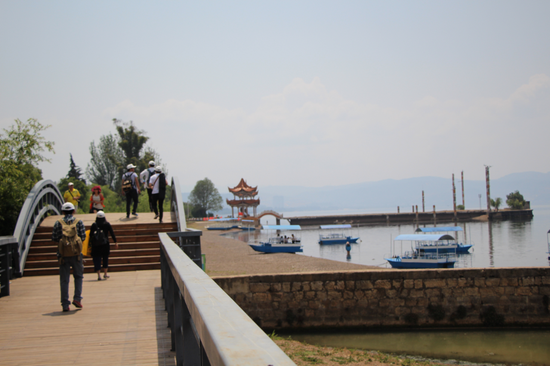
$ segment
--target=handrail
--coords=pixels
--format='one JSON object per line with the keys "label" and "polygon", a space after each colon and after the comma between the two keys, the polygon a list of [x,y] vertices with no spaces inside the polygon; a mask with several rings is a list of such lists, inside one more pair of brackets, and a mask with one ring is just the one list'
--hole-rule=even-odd
{"label": "handrail", "polygon": [[224,291],[204,272],[187,257],[166,233],[159,233],[161,244],[161,278],[165,304],[172,333],[172,350],[176,351],[176,364],[196,365],[296,365]]}
{"label": "handrail", "polygon": [[18,268],[12,268],[12,254],[15,250],[17,246],[17,242],[14,236],[2,236],[0,239],[0,297],[6,296],[10,296],[10,280],[13,276],[17,276],[19,274],[13,272],[18,272]]}
{"label": "handrail", "polygon": [[170,207],[172,220],[177,222],[178,231],[182,232],[186,230],[186,218],[183,203],[183,198],[180,187],[178,177],[172,177],[171,186],[171,203]]}
{"label": "handrail", "polygon": [[61,215],[61,208],[64,202],[63,198],[59,190],[53,181],[49,180],[41,180],[32,188],[27,197],[20,212],[14,232],[13,236],[17,239],[21,274],[23,273],[28,253],[32,239],[37,228],[45,217],[53,212],[57,215]]}

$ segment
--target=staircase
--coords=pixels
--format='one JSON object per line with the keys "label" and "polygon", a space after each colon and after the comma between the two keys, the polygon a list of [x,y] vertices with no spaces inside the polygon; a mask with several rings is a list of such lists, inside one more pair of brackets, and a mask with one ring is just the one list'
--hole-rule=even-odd
{"label": "staircase", "polygon": [[[170,232],[177,231],[177,223],[166,222],[168,223],[133,223],[112,225],[119,245],[117,250],[112,244],[109,259],[109,272],[160,269],[160,242],[158,232]],[[59,275],[59,266],[57,258],[57,243],[51,240],[52,227],[41,227],[37,228],[29,250],[24,271],[24,276]],[[93,273],[93,262],[91,257],[85,257],[84,268],[84,273]],[[90,230],[90,226],[85,222],[86,230]],[[109,236],[110,242],[113,239]]]}

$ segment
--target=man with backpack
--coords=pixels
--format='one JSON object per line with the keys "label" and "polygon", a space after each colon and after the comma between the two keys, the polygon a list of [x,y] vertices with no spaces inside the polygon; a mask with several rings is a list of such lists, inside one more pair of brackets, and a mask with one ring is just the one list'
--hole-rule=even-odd
{"label": "man with backpack", "polygon": [[126,197],[126,211],[127,215],[126,218],[130,218],[130,208],[133,200],[133,206],[132,215],[137,216],[138,197],[140,192],[138,177],[135,171],[136,166],[130,163],[127,167],[127,171],[122,177],[122,192]]}
{"label": "man with backpack", "polygon": [[154,213],[154,207],[153,203],[152,190],[149,186],[149,181],[151,177],[155,174],[155,162],[153,161],[149,161],[149,167],[141,172],[140,175],[140,180],[142,181],[140,182],[144,184],[144,188],[147,189],[150,211]]}
{"label": "man with backpack", "polygon": [[85,227],[82,221],[76,219],[73,215],[75,211],[75,206],[68,202],[62,205],[62,210],[64,217],[56,221],[53,228],[52,239],[54,242],[58,242],[58,250],[57,254],[59,262],[61,297],[61,302],[64,312],[70,311],[69,289],[70,275],[71,268],[72,268],[75,285],[74,288],[74,294],[72,304],[78,308],[82,308],[82,289],[84,266],[83,268],[82,244],[86,237]]}

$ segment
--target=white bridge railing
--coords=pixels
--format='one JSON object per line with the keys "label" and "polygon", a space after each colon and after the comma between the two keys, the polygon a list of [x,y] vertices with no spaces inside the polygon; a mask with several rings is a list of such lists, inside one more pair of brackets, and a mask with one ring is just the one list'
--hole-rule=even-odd
{"label": "white bridge railing", "polygon": [[[167,233],[160,233],[161,247],[161,273],[163,293],[168,314],[168,321],[172,334],[172,348],[176,353],[177,365],[249,365],[253,366],[284,365],[296,365],[248,316],[197,264],[187,257],[177,244],[173,242]],[[188,235],[194,235],[191,231]]]}

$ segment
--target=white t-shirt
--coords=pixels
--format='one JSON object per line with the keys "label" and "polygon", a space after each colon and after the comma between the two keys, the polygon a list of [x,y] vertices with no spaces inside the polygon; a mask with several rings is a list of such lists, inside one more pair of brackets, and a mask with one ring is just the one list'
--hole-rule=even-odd
{"label": "white t-shirt", "polygon": [[154,168],[151,168],[151,167],[144,170],[140,173],[140,180],[144,185],[144,189],[145,189],[149,188],[148,183],[149,185],[149,181],[148,177],[150,178],[151,176],[155,174]]}
{"label": "white t-shirt", "polygon": [[152,191],[152,194],[158,194],[159,192],[159,180],[161,179],[157,179],[160,175],[159,173],[155,173],[155,174],[151,176],[149,182],[150,184],[154,184]]}

